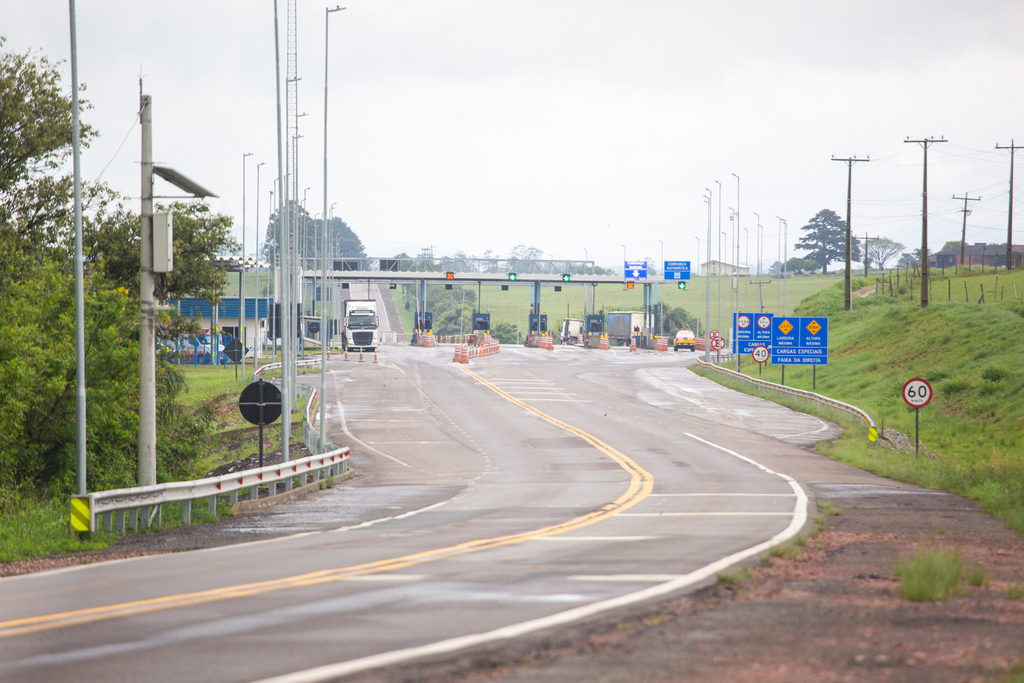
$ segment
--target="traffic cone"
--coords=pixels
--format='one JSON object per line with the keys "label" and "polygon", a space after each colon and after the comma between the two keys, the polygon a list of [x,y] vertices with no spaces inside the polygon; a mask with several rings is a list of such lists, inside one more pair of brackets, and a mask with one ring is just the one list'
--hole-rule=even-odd
{"label": "traffic cone", "polygon": [[348,362],[348,351],[346,346],[344,354],[344,361]]}
{"label": "traffic cone", "polygon": [[635,353],[636,349],[636,344],[635,337],[631,337],[630,340],[630,351]]}
{"label": "traffic cone", "polygon": [[373,361],[375,364],[378,363],[378,355],[376,351],[375,350],[374,357],[374,361]]}
{"label": "traffic cone", "polygon": [[363,351],[361,347],[358,362],[364,362],[363,353]]}

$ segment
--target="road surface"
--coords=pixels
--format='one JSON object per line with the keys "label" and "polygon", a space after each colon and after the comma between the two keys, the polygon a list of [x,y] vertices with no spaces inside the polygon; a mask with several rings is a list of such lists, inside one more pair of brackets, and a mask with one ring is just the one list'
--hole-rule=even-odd
{"label": "road surface", "polygon": [[528,634],[650,599],[707,585],[721,569],[796,533],[806,522],[808,493],[817,485],[882,481],[815,455],[802,446],[838,432],[830,423],[726,390],[688,371],[695,354],[508,347],[464,366],[451,363],[452,347],[425,349],[383,346],[378,363],[332,360],[329,367],[330,440],[351,445],[362,485],[332,489],[316,500],[283,505],[270,516],[239,517],[239,527],[275,525],[282,538],[206,550],[146,557],[0,580],[0,680],[295,681],[333,680],[345,674]]}

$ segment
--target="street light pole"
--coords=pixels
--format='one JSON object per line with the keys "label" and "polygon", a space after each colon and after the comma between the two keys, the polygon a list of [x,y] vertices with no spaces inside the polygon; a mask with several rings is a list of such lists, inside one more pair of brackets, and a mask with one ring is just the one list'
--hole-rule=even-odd
{"label": "street light pole", "polygon": [[758,313],[763,312],[761,298],[761,266],[760,247],[761,232],[760,217],[757,212],[751,212],[756,216],[755,239],[755,257],[758,261],[757,268],[757,272],[758,280],[757,285],[758,289],[757,310]]}
{"label": "street light pole", "polygon": [[745,262],[748,268],[748,272],[747,285],[744,290],[744,310],[749,312],[748,299],[747,294],[749,286],[749,231],[747,228],[743,228],[745,235],[746,248],[745,251]]}
{"label": "street light pole", "polygon": [[[738,310],[738,292],[739,274],[738,270],[739,258],[740,209],[741,209],[740,198],[740,176],[734,173],[730,173],[737,179],[737,205],[735,214],[734,235],[735,252],[733,288],[734,288],[734,310]],[[737,371],[739,369],[737,364]]]}
{"label": "street light pole", "polygon": [[718,283],[718,328],[721,332],[722,315],[721,278],[721,268],[722,264],[721,249],[721,223],[722,217],[721,213],[722,203],[722,194],[721,183],[717,180],[713,181],[718,185],[719,194],[718,211],[718,240],[719,244],[718,271],[717,279]]}
{"label": "street light pole", "polygon": [[[663,328],[663,304],[659,299],[659,336],[663,336],[664,333]],[[662,240],[658,240],[661,245],[661,266],[664,270],[664,243]],[[662,280],[666,278],[663,269]]]}
{"label": "street light pole", "polygon": [[696,290],[697,308],[698,306],[697,314],[698,328],[696,336],[699,336],[700,328],[699,330],[700,315],[699,278],[699,267],[700,245],[700,241],[699,237],[695,237],[697,244],[697,255],[698,271],[696,279]]}
{"label": "street light pole", "polygon": [[85,366],[84,280],[83,259],[80,130],[78,87],[76,8],[75,0],[69,0],[72,85],[72,120],[75,256],[74,266],[75,272],[76,365],[76,492],[80,497],[87,494],[87,414]]}
{"label": "street light pole", "polygon": [[262,345],[262,337],[259,325],[260,272],[259,259],[259,231],[260,227],[259,212],[260,176],[260,167],[267,162],[260,162],[257,166],[256,170],[257,174],[256,187],[256,227],[255,231],[256,277],[256,298],[255,315],[256,327],[254,333],[254,343],[253,352],[254,356],[253,365],[254,373],[258,364],[258,350]]}
{"label": "street light pole", "polygon": [[246,262],[245,246],[246,242],[246,184],[245,180],[246,172],[246,158],[254,153],[243,153],[243,184],[242,229],[242,246],[239,277],[239,333],[242,350],[242,379],[244,383],[246,370],[245,355],[246,336],[245,331],[245,296]]}
{"label": "street light pole", "polygon": [[280,333],[282,341],[282,380],[281,384],[282,422],[282,461],[288,463],[290,456],[291,414],[293,394],[289,380],[293,361],[292,351],[295,327],[291,321],[294,310],[291,305],[290,239],[288,214],[289,208],[287,188],[288,180],[285,162],[287,151],[287,137],[282,135],[280,60],[277,0],[274,0],[275,50],[277,109],[277,144],[279,193],[278,226],[279,242],[278,246],[281,256],[281,274],[280,278],[281,294],[280,318],[277,322],[275,333]]}
{"label": "street light pole", "polygon": [[[708,188],[704,188],[708,194],[704,199],[708,206],[707,229],[708,230],[707,239],[706,277],[710,277],[711,246],[712,214],[712,191]],[[705,355],[704,362],[710,362],[709,340],[710,322],[710,281],[706,285],[705,328],[705,335],[704,339]]]}
{"label": "street light pole", "polygon": [[788,222],[783,218],[776,216],[779,221],[783,236],[783,248],[782,273],[783,283],[782,288],[783,292],[782,297],[782,315],[788,315],[787,311],[786,290],[788,282],[786,262],[788,258]]}

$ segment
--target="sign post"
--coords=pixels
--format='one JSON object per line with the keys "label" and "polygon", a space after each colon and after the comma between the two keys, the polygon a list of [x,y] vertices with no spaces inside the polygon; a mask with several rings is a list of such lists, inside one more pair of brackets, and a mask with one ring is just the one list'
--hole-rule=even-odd
{"label": "sign post", "polygon": [[267,382],[261,377],[257,381],[245,386],[239,398],[239,409],[244,419],[259,426],[259,466],[264,467],[264,436],[263,429],[264,425],[273,423],[280,417],[282,410],[281,392],[275,385]]}
{"label": "sign post", "polygon": [[905,383],[902,390],[902,396],[904,401],[911,407],[915,409],[915,456],[919,456],[919,409],[925,406],[930,402],[933,393],[932,388],[928,382],[922,378],[913,378]]}

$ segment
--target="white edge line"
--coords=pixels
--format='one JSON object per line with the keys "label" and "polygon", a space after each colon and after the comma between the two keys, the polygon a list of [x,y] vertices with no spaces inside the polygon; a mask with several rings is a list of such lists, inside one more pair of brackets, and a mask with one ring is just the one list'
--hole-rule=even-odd
{"label": "white edge line", "polygon": [[329,531],[333,532],[338,532],[362,529],[380,523],[408,518],[430,510],[435,509],[448,503],[450,500],[443,501],[421,508],[413,510],[397,515],[367,521],[356,525],[342,527],[335,529]]}
{"label": "white edge line", "polygon": [[409,469],[416,469],[411,465],[391,455],[377,449],[356,437],[349,431],[344,414],[343,403],[339,400],[337,406],[343,432],[351,439],[371,451],[389,459]]}
{"label": "white edge line", "polygon": [[768,540],[720,559],[678,578],[646,589],[535,619],[485,632],[453,638],[425,645],[401,649],[260,680],[255,683],[318,683],[354,673],[409,661],[423,657],[450,653],[478,645],[514,638],[540,630],[571,623],[604,612],[666,595],[689,587],[711,577],[735,564],[765,551],[794,537],[806,523],[808,499],[804,491],[793,478],[773,471],[733,451],[687,433],[691,438],[730,454],[755,466],[767,473],[781,477],[789,483],[797,498],[790,524],[781,532]]}

